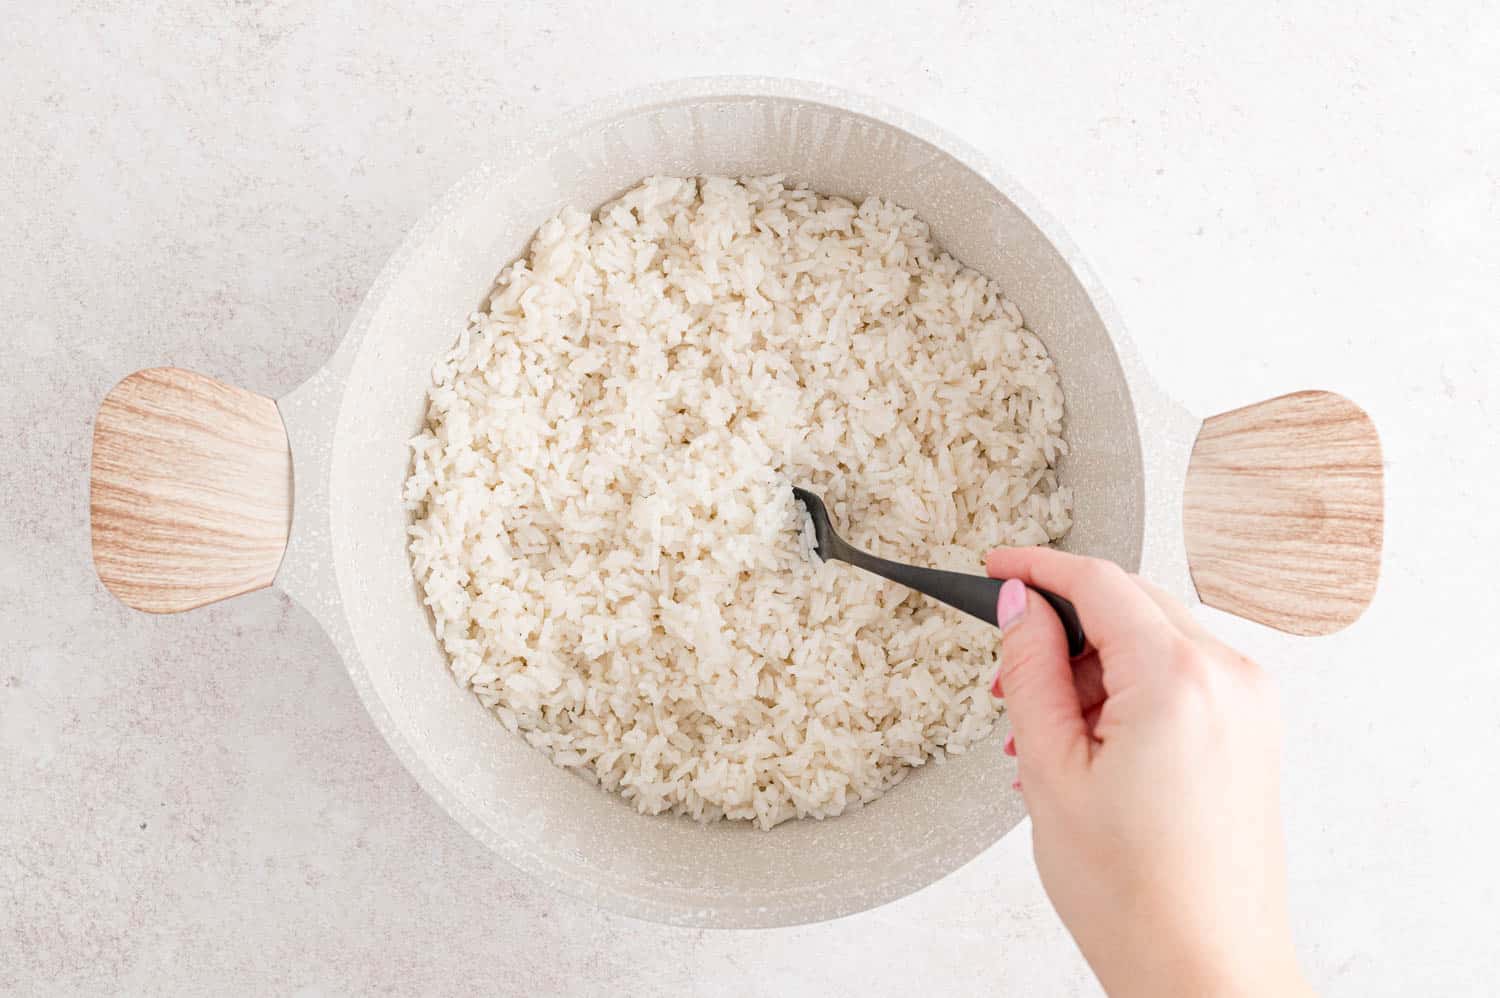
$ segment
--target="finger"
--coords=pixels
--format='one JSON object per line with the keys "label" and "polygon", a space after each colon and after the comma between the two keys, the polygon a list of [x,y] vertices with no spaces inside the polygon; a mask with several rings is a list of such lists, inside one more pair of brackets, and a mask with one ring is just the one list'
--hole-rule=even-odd
{"label": "finger", "polygon": [[1087,736],[1061,622],[1046,601],[1019,582],[1012,581],[1001,587],[996,614],[1004,635],[1001,658],[1001,675],[1017,753],[1025,760],[1034,778],[1048,779],[1068,766],[1080,749],[1087,750]]}
{"label": "finger", "polygon": [[[1098,651],[1100,659],[1115,669],[1157,668],[1167,661],[1170,642],[1177,635],[1158,605],[1116,565],[1105,560],[1088,558],[1040,547],[994,549],[986,555],[986,570],[992,578],[1018,578],[1031,586],[1048,589],[1073,601],[1090,644]],[[1106,677],[1112,686],[1117,682],[1129,682],[1139,677],[1117,674]],[[1112,660],[1112,652],[1129,648],[1138,653]]]}
{"label": "finger", "polygon": [[1164,616],[1186,636],[1196,641],[1203,641],[1218,644],[1217,639],[1198,622],[1189,609],[1159,586],[1139,575],[1132,574],[1131,578],[1152,600],[1161,610]]}
{"label": "finger", "polygon": [[[1082,708],[1086,711],[1104,700],[1107,694],[1103,681],[1102,668],[1095,650],[1087,649],[1083,656],[1072,660],[1072,667],[1075,685]],[[1003,675],[998,669],[992,680],[990,691],[995,698],[1004,698]]]}
{"label": "finger", "polygon": [[[1072,660],[1072,665],[1074,684],[1085,719],[1091,733],[1108,694],[1103,682],[1102,668],[1096,654],[1090,652],[1085,657]],[[995,697],[1004,697],[1003,689],[1000,684],[1001,676],[997,674],[990,690]],[[1004,746],[1005,754],[1015,756],[1013,736],[1007,738]]]}

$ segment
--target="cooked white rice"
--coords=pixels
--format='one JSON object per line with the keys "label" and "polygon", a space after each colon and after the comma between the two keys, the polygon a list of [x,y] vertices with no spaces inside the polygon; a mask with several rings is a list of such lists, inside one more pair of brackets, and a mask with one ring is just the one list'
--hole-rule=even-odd
{"label": "cooked white rice", "polygon": [[857,204],[765,178],[650,179],[590,217],[570,208],[541,227],[525,258],[504,269],[489,300],[435,370],[425,429],[412,443],[410,552],[453,672],[510,728],[562,765],[589,776],[646,812],[753,820],[766,829],[792,817],[827,817],[876,798],[928,759],[962,751],[989,733],[998,710],[987,693],[1000,645],[994,628],[847,566],[817,564],[794,482],[822,494],[845,537],[882,556],[973,572],[989,546],[1048,543],[1070,527],[1070,497],[1052,468],[1062,452],[1063,395],[1051,361],[1016,309],[989,280],[940,251],[914,213],[874,197]]}

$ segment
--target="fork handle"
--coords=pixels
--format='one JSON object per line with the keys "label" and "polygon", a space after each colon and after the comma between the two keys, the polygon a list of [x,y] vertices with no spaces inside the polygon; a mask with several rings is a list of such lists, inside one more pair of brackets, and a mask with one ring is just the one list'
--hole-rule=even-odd
{"label": "fork handle", "polygon": [[[996,614],[999,590],[1005,580],[914,566],[886,560],[851,547],[840,553],[846,561],[860,568],[913,589],[993,625],[998,625]],[[1043,589],[1034,589],[1058,614],[1066,636],[1069,655],[1075,657],[1083,652],[1086,640],[1076,609],[1069,600]]]}

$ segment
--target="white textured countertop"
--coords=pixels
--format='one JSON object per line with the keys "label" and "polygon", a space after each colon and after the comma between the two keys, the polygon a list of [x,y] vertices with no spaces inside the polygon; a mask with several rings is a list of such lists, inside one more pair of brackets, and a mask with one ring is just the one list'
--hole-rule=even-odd
{"label": "white textured countertop", "polygon": [[491,856],[428,801],[374,730],[318,625],[279,595],[261,593],[176,617],[127,612],[99,586],[89,562],[86,479],[92,412],[108,386],[135,367],[175,363],[278,397],[315,370],[339,338],[369,282],[409,225],[514,122],[642,82],[713,73],[797,76],[870,93],[931,119],[983,149],[1040,198],[1095,264],[1158,381],[1201,415],[1299,388],[1338,389],[1365,405],[1381,429],[1388,464],[1387,558],[1377,603],[1355,628],[1327,640],[1295,640],[1204,610],[1205,620],[1271,667],[1284,690],[1292,902],[1300,948],[1313,979],[1327,995],[1488,995],[1500,979],[1498,837],[1500,768],[1496,486],[1500,484],[1500,11],[1462,4],[1407,5],[1298,3],[1296,17],[1264,6],[1122,4],[1114,14],[1002,11],[989,2],[759,5],[562,3],[322,4],[214,2],[175,5],[10,3],[0,21],[0,313],[6,320],[0,380],[0,507],[0,993],[118,992],[607,995],[1091,995],[1097,988],[1041,892],[1024,828],[943,882],[898,903],[830,924],[740,933],[673,930],[604,914],[545,891]]}

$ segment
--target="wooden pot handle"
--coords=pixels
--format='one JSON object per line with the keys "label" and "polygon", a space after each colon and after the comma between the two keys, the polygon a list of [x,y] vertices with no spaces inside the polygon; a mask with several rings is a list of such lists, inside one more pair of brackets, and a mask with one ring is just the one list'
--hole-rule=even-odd
{"label": "wooden pot handle", "polygon": [[1329,392],[1301,391],[1214,416],[1202,426],[1191,454],[1184,495],[1184,532],[1191,576],[1201,599],[1209,605],[1293,634],[1317,635],[1335,632],[1356,620],[1374,596],[1379,571],[1383,534],[1383,469],[1379,436],[1365,411],[1346,398]]}
{"label": "wooden pot handle", "polygon": [[155,368],[134,372],[114,387],[103,400],[95,420],[90,487],[91,538],[95,566],[102,583],[126,605],[152,613],[176,612],[267,587],[273,581],[286,547],[292,516],[291,454],[283,424],[274,400],[192,372],[174,368]]}

